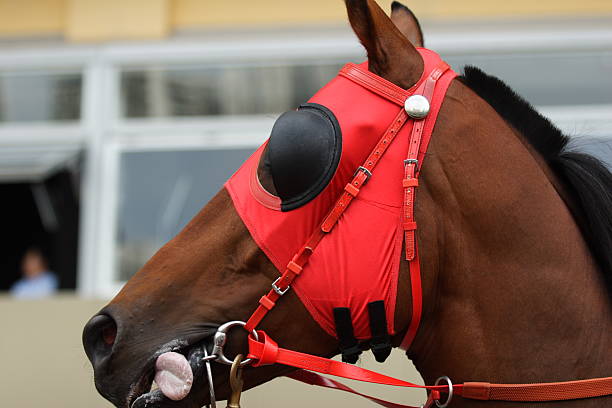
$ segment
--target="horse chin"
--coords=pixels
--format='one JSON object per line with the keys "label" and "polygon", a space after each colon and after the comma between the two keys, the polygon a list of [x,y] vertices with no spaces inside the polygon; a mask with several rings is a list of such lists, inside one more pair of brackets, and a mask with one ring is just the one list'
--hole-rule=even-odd
{"label": "horse chin", "polygon": [[197,398],[201,395],[193,395],[191,392],[185,399],[178,401],[173,401],[164,396],[158,388],[157,390],[151,391],[138,397],[130,407],[135,408],[199,408],[209,403],[208,399]]}
{"label": "horse chin", "polygon": [[201,395],[195,395],[191,392],[185,399],[178,401],[173,401],[164,396],[162,392],[158,389],[144,394],[137,398],[131,406],[131,408],[199,408],[209,403],[208,399],[197,398]]}
{"label": "horse chin", "polygon": [[[203,349],[205,344],[201,344],[191,347],[186,350],[176,350],[185,355],[191,367],[194,379],[190,392],[184,399],[177,401],[172,400],[166,397],[154,384],[154,379],[155,373],[154,369],[148,370],[131,387],[126,406],[130,408],[198,408],[210,403],[208,380],[207,381],[206,366],[203,359],[205,355]],[[218,390],[218,399],[225,399],[227,395],[226,387],[227,379],[216,375],[214,379],[221,380],[214,385]],[[214,369],[217,364],[213,364]]]}

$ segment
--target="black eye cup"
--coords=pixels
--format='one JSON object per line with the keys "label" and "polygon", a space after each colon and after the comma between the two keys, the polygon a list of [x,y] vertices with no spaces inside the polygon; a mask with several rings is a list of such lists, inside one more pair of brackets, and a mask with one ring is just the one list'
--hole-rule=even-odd
{"label": "black eye cup", "polygon": [[342,139],[340,126],[334,114],[327,107],[314,103],[302,104],[296,111],[286,112],[279,117],[274,125],[266,148],[259,163],[258,172],[262,185],[269,186],[271,181],[276,194],[281,200],[281,211],[288,211],[301,207],[312,200],[328,185],[335,173],[340,160],[342,148]]}

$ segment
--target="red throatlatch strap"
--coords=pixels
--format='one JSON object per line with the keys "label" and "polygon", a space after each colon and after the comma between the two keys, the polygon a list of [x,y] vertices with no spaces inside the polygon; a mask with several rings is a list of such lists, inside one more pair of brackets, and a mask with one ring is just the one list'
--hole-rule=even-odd
{"label": "red throatlatch strap", "polygon": [[[415,120],[410,137],[407,158],[404,162],[404,178],[402,183],[404,190],[403,219],[405,254],[406,258],[409,262],[412,304],[412,312],[409,327],[399,347],[407,351],[417,334],[422,314],[422,291],[420,267],[420,261],[416,241],[416,234],[417,224],[414,217],[414,206],[416,191],[418,183],[419,152],[427,149],[433,127],[427,127],[427,134],[423,134],[428,121],[435,123],[440,106],[431,106],[430,113],[425,119]],[[434,92],[439,79],[449,70],[449,66],[443,60],[432,72],[421,86],[417,89],[416,93],[421,93],[433,105]],[[456,75],[451,70],[452,78]]]}
{"label": "red throatlatch strap", "polygon": [[422,290],[420,266],[420,260],[418,254],[418,250],[417,248],[415,257],[409,264],[409,268],[412,302],[412,307],[411,320],[407,331],[400,345],[400,348],[407,351],[416,336],[422,315]]}
{"label": "red throatlatch strap", "polygon": [[[419,155],[419,151],[426,151],[428,146],[422,146],[422,143],[429,143],[429,138],[423,141],[423,136],[426,122],[430,121],[435,123],[438,111],[430,108],[430,114],[421,120],[415,120],[412,130],[409,142],[407,158],[404,162],[404,202],[403,209],[404,219],[403,221],[404,225],[415,222],[414,217],[414,205],[416,190],[416,186],[411,186],[412,181],[417,177],[417,171],[420,163],[418,161]],[[432,105],[432,101],[437,82],[450,67],[442,60],[427,78],[419,87],[415,93],[424,96]],[[405,252],[406,260],[410,261],[414,260],[416,248],[416,227],[405,230]]]}

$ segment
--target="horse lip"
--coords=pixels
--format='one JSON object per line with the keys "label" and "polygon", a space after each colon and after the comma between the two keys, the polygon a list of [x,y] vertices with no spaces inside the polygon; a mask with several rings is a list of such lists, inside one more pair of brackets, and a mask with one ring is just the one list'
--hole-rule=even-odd
{"label": "horse lip", "polygon": [[144,395],[148,394],[148,389],[150,389],[153,380],[154,374],[154,369],[147,369],[149,370],[144,370],[144,372],[138,380],[130,386],[130,390],[127,398],[126,405],[127,408],[133,408],[137,400]]}
{"label": "horse lip", "polygon": [[134,399],[129,408],[137,408],[154,407],[157,403],[162,403],[167,399],[159,389],[158,389],[141,395]]}
{"label": "horse lip", "polygon": [[[140,375],[130,384],[127,395],[121,404],[122,408],[135,408],[137,400],[144,395],[150,394],[150,387],[153,381],[155,373],[155,363],[158,357],[163,353],[172,351],[182,353],[189,359],[189,353],[201,347],[210,342],[219,325],[212,323],[204,323],[191,328],[186,335],[178,337],[160,346],[152,353],[150,358],[145,362],[140,371]],[[199,365],[195,362],[189,361],[194,373],[194,378],[201,374],[202,368],[204,367],[203,360]],[[189,398],[190,393],[185,399]],[[208,350],[212,349],[209,346]]]}
{"label": "horse lip", "polygon": [[[139,380],[132,385],[127,401],[127,408],[142,408],[147,407],[151,408],[170,401],[159,389],[149,391],[155,375],[154,363],[159,355],[168,350],[163,346],[161,350],[155,353],[153,359],[146,366],[151,368],[143,370],[143,373]],[[188,395],[182,401],[171,401],[175,404],[188,400],[195,387],[199,385],[202,380],[205,365],[202,359],[204,356],[203,347],[210,348],[206,340],[178,349],[171,350],[186,355],[194,376],[194,381],[192,389]]]}

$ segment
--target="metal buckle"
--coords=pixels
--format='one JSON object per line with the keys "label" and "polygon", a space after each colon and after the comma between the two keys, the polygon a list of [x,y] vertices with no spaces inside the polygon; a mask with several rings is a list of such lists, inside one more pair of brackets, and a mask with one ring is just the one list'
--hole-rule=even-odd
{"label": "metal buckle", "polygon": [[366,178],[363,184],[364,186],[370,178],[371,178],[372,174],[368,169],[362,166],[359,166],[357,170],[355,172],[353,176],[354,178],[360,171],[363,172],[366,176]]}
{"label": "metal buckle", "polygon": [[436,380],[434,384],[435,386],[439,385],[440,381],[443,380],[447,382],[448,386],[448,396],[446,402],[443,404],[441,403],[437,400],[435,400],[435,403],[438,408],[447,408],[452,399],[453,395],[453,384],[449,377],[447,376],[442,376]]}
{"label": "metal buckle", "polygon": [[[216,356],[215,361],[227,365],[232,365],[233,361],[228,359],[223,352],[223,348],[226,343],[227,339],[227,331],[232,328],[236,326],[240,326],[245,327],[247,323],[240,321],[230,321],[220,326],[214,336],[213,341],[213,348],[211,354]],[[240,363],[242,367],[243,366],[250,364],[253,360],[248,358]],[[259,341],[258,335],[256,331],[252,330],[250,333],[256,341]]]}
{"label": "metal buckle", "polygon": [[289,285],[283,290],[278,287],[277,284],[281,278],[282,277],[278,277],[271,285],[274,291],[275,292],[280,296],[282,296],[289,290],[291,286]]}
{"label": "metal buckle", "polygon": [[419,161],[416,159],[405,159],[404,162],[405,165],[411,164],[415,164],[415,167],[418,167]]}

